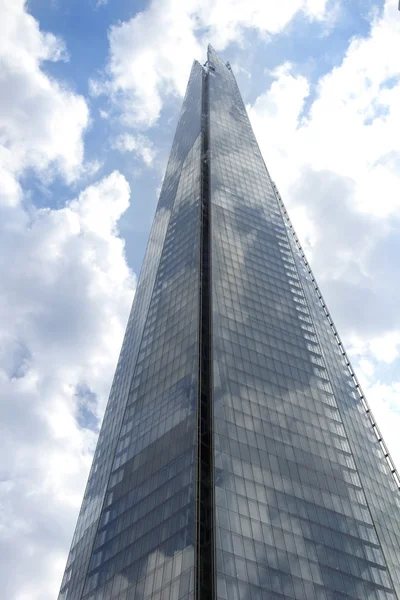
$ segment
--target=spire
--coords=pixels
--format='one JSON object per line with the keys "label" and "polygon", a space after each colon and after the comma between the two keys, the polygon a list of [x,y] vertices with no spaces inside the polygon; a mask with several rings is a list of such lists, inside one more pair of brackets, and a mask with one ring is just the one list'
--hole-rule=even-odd
{"label": "spire", "polygon": [[227,68],[224,62],[223,61],[211,45],[212,44],[208,44],[207,51],[207,60],[209,65],[215,68],[219,67],[220,68]]}

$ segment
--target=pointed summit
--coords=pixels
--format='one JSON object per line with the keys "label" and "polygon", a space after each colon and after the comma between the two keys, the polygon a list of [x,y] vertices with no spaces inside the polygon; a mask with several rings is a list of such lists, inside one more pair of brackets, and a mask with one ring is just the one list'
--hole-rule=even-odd
{"label": "pointed summit", "polygon": [[207,58],[209,65],[210,65],[215,68],[226,68],[226,65],[212,46],[211,44],[208,44],[207,51]]}

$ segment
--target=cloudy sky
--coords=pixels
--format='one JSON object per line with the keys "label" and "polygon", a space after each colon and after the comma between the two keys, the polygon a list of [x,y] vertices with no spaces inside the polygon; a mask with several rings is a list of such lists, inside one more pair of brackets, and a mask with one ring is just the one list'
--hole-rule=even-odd
{"label": "cloudy sky", "polygon": [[102,415],[112,379],[179,110],[193,57],[203,62],[208,41],[233,65],[264,158],[287,206],[339,330],[395,460],[400,468],[400,133],[400,13],[395,0],[151,0],[0,0],[0,381],[0,579],[6,600],[52,600],[56,599]]}

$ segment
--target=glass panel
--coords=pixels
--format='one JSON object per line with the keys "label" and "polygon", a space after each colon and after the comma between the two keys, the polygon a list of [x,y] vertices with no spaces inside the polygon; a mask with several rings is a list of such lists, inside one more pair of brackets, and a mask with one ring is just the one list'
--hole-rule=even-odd
{"label": "glass panel", "polygon": [[399,524],[392,517],[399,514],[393,482],[359,402],[354,399],[354,385],[340,360],[337,344],[291,234],[286,227],[274,189],[255,140],[233,73],[211,49],[209,54],[210,76],[210,111],[213,344],[214,370],[214,419],[218,594],[222,598],[261,598],[396,598],[386,563],[399,562],[394,551]]}
{"label": "glass panel", "polygon": [[202,67],[196,62],[192,70],[175,137],[126,333],[93,463],[60,594],[60,600],[121,598],[127,592],[129,598],[187,597],[193,590],[193,570],[196,410],[199,261],[199,231],[201,142],[200,136],[201,114]]}

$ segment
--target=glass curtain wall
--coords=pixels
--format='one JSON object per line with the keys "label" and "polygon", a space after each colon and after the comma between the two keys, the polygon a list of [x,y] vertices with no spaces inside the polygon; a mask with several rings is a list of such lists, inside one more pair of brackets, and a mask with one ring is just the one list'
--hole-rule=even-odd
{"label": "glass curtain wall", "polygon": [[121,600],[146,598],[157,600],[172,597],[187,600],[193,597],[194,579],[195,490],[196,478],[196,411],[198,356],[198,330],[201,163],[201,105],[203,69],[196,61],[192,69],[139,281],[137,290],[96,451],[61,590],[59,600]]}
{"label": "glass curtain wall", "polygon": [[376,437],[360,404],[354,384],[340,362],[337,343],[303,265],[302,257],[284,220],[275,190],[263,161],[232,72],[210,48],[209,57],[212,272],[213,347],[217,592],[218,600],[295,598],[299,600],[364,599],[395,600],[395,572],[389,573],[388,564],[398,561],[390,552],[395,546],[398,523],[389,523],[399,512],[395,486]]}

